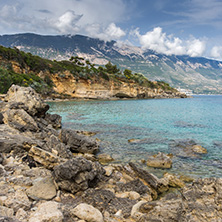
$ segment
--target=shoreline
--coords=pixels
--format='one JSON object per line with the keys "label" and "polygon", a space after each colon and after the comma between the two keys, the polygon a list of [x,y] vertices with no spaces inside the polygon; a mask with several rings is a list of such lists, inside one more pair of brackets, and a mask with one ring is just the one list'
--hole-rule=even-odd
{"label": "shoreline", "polygon": [[[180,177],[166,172],[162,178],[158,178],[147,170],[139,168],[135,163],[121,164],[112,164],[113,158],[108,154],[99,153],[99,143],[92,138],[74,130],[66,129],[61,126],[61,117],[56,114],[47,114],[49,106],[41,100],[40,96],[32,89],[12,85],[6,96],[7,102],[3,101],[0,106],[0,208],[1,214],[0,219],[6,220],[26,222],[46,221],[67,222],[83,220],[87,222],[93,221],[98,222],[116,222],[121,221],[125,222],[152,221],[185,221],[189,220],[196,221],[219,221],[222,217],[222,212],[218,208],[218,204],[222,197],[220,190],[222,179],[208,178],[193,181],[188,177]],[[160,153],[149,158],[148,162],[156,167],[172,168],[171,155]],[[190,144],[194,150],[201,149],[194,144]],[[203,154],[206,151],[202,149]]]}

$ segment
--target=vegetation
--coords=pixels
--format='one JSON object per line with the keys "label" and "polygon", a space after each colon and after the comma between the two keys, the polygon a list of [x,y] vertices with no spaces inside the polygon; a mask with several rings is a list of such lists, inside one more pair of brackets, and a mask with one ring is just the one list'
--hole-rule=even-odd
{"label": "vegetation", "polygon": [[[46,94],[52,91],[53,85],[51,78],[55,73],[58,73],[60,77],[65,77],[64,72],[68,70],[77,80],[82,79],[94,81],[98,81],[102,80],[108,81],[112,80],[118,82],[128,82],[138,84],[141,86],[152,88],[161,88],[164,90],[173,90],[167,83],[163,82],[153,82],[148,80],[144,75],[137,73],[132,73],[132,71],[126,68],[122,73],[117,66],[109,62],[103,67],[101,66],[97,67],[88,60],[84,60],[84,58],[79,57],[75,56],[75,57],[72,56],[69,61],[53,61],[42,58],[38,56],[34,56],[30,53],[26,53],[15,48],[7,48],[0,46],[0,93],[5,93],[12,84],[17,84],[23,86],[30,86],[42,94]],[[24,71],[16,73],[13,67],[13,62],[18,64],[20,69]],[[38,77],[39,72],[46,72],[49,74],[42,78]]]}

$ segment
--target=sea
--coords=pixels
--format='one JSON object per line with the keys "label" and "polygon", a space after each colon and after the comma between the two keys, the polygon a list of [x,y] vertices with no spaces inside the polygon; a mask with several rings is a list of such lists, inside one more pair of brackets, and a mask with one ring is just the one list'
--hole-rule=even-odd
{"label": "sea", "polygon": [[[100,142],[100,153],[110,154],[115,159],[114,163],[126,164],[129,162],[134,162],[139,166],[160,177],[166,172],[173,173],[177,175],[186,175],[194,178],[215,177],[222,177],[222,95],[197,95],[192,98],[176,99],[117,100],[107,101],[96,100],[80,101],[65,101],[49,102],[50,108],[49,112],[58,114],[62,116],[62,123],[63,127],[77,130],[97,132],[95,136]],[[159,152],[168,153],[173,153],[173,164],[171,169],[157,169],[146,166],[143,162],[151,155],[157,154]],[[190,141],[202,146],[207,149],[208,153],[204,154],[191,156],[181,155],[180,152],[182,148],[174,144],[185,144]],[[134,139],[133,144],[128,141]]]}

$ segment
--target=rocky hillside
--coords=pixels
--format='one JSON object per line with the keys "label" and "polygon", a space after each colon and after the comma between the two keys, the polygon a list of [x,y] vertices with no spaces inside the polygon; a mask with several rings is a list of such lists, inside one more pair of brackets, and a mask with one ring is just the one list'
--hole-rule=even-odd
{"label": "rocky hillside", "polygon": [[117,67],[109,62],[103,67],[97,67],[88,60],[85,60],[81,57],[72,57],[68,60],[60,61],[52,61],[15,49],[7,48],[0,46],[0,93],[5,93],[12,84],[17,84],[23,86],[30,86],[43,95],[47,97],[78,98],[105,99],[118,98],[160,98],[185,97],[185,96],[169,86],[168,84],[162,81],[154,82],[150,81],[141,74],[135,73],[133,75],[132,71],[127,69],[122,72]]}
{"label": "rocky hillside", "polygon": [[[192,182],[185,176],[179,178],[175,175],[165,173],[163,178],[158,178],[147,170],[139,168],[135,163],[131,163],[122,165],[109,163],[113,160],[108,154],[99,154],[99,143],[94,139],[83,135],[73,130],[61,128],[61,117],[56,114],[51,115],[47,113],[49,106],[41,100],[40,96],[31,87],[21,87],[13,85],[9,90],[4,101],[0,102],[0,221],[23,222],[76,222],[81,221],[92,222],[117,222],[123,221],[127,222],[150,221],[192,221],[196,222],[203,221],[221,221],[222,217],[221,204],[222,194],[221,189],[222,179],[211,178],[201,179]],[[173,167],[162,163],[172,158],[164,154],[159,154],[154,157],[158,163],[153,167]],[[185,184],[188,180],[191,184]]]}
{"label": "rocky hillside", "polygon": [[14,35],[6,35],[0,36],[0,44],[9,47],[16,47],[23,50],[45,58],[60,60],[68,59],[72,56],[77,56],[86,58],[91,62],[97,65],[105,65],[109,60],[123,70],[128,68],[134,72],[142,73],[149,79],[153,81],[165,81],[175,88],[179,88],[179,87],[192,90],[196,93],[222,93],[222,62],[204,58],[195,58],[187,56],[167,56],[163,54],[159,54],[151,50],[143,51],[141,48],[124,45],[119,46],[115,41],[105,42],[100,40],[78,35],[72,36],[44,36],[32,34],[18,34]]}

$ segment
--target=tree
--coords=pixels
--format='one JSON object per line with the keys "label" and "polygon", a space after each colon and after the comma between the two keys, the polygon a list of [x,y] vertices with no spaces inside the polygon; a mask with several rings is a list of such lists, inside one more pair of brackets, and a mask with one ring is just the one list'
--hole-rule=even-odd
{"label": "tree", "polygon": [[114,65],[111,65],[113,64],[109,61],[105,66],[106,68],[106,72],[110,74],[115,74],[121,71],[116,67],[118,66]]}

